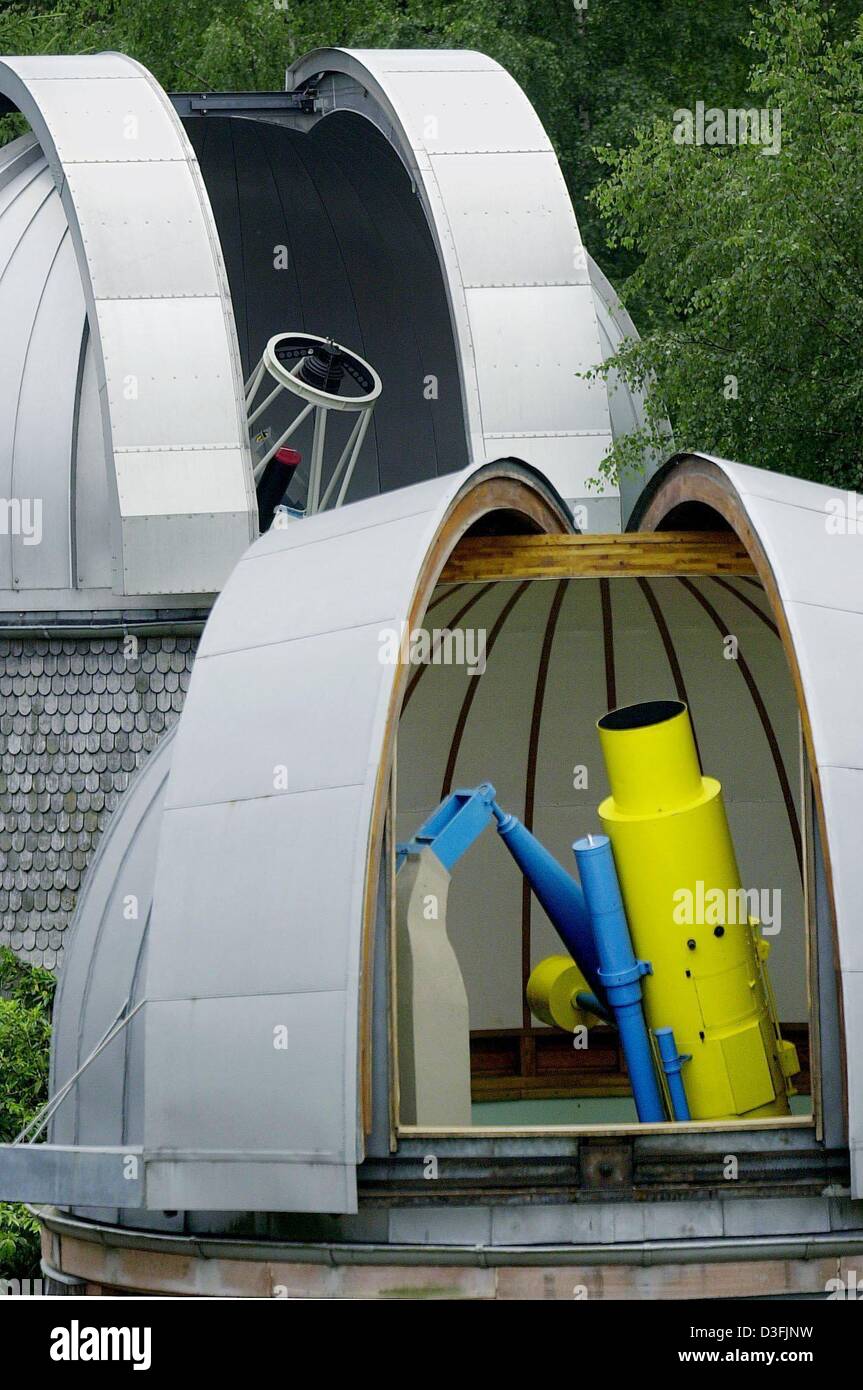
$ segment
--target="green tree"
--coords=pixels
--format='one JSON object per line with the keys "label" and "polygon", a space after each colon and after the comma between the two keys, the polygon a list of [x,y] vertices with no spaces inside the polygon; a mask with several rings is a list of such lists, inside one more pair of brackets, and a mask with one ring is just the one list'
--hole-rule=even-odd
{"label": "green tree", "polygon": [[[606,245],[601,220],[587,197],[602,172],[594,146],[623,146],[635,126],[669,106],[688,104],[695,93],[709,90],[712,100],[733,100],[743,89],[747,64],[743,42],[748,26],[749,0],[594,0],[450,0],[320,0],[76,0],[13,0],[0,10],[0,52],[77,53],[111,49],[127,52],[149,67],[168,90],[280,88],[286,65],[308,50],[325,46],[475,48],[503,63],[530,96],[556,148],[587,243],[612,277],[633,265],[632,257]],[[11,125],[0,122],[0,138],[9,138]]]}
{"label": "green tree", "polygon": [[[0,1143],[11,1143],[47,1099],[51,1007],[55,982],[49,971],[22,963],[7,947],[1,947],[0,955]],[[37,1273],[39,1265],[39,1233],[37,1221],[24,1206],[0,1203],[0,1278],[31,1278]]]}
{"label": "green tree", "polygon": [[[859,485],[857,316],[860,254],[860,0],[774,0],[754,20],[744,0],[492,0],[272,0],[11,0],[0,11],[0,52],[74,53],[116,48],[137,57],[171,90],[281,88],[286,64],[317,46],[473,47],[499,60],[528,92],[556,147],[587,245],[625,297],[646,340],[613,363],[632,384],[650,383],[651,428],[621,443],[603,466],[607,472],[638,465],[648,447],[666,449],[662,420],[670,413],[678,444],[725,452],[774,469]],[[685,147],[672,141],[672,112],[699,102],[724,109],[756,105],[782,108],[782,149],[777,157],[764,157],[756,147]],[[0,120],[0,140],[21,127],[9,117]]]}
{"label": "green tree", "polygon": [[863,347],[858,329],[863,301],[863,25],[858,17],[850,29],[816,0],[799,0],[793,5],[775,2],[755,17],[747,43],[753,59],[747,105],[781,114],[781,149],[772,155],[756,144],[719,145],[675,143],[673,112],[656,118],[628,148],[602,155],[610,172],[594,196],[613,242],[638,256],[638,264],[622,290],[642,329],[642,341],[627,343],[604,371],[616,370],[631,384],[648,387],[650,422],[646,430],[619,443],[604,465],[607,472],[637,466],[646,447],[664,448],[662,421],[669,413],[678,449],[696,448],[779,471],[851,488],[863,486],[860,441],[863,418]]}

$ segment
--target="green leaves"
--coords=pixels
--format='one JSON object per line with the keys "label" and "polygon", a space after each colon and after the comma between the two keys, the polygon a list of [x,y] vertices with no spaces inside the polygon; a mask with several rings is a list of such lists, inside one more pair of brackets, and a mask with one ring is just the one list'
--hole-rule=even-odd
{"label": "green leaves", "polygon": [[25,1206],[0,1203],[0,1278],[25,1280],[39,1277],[39,1222]]}
{"label": "green leaves", "polygon": [[[604,369],[632,383],[649,382],[650,442],[656,447],[663,410],[669,411],[677,444],[855,489],[863,485],[860,444],[863,355],[858,327],[863,311],[863,40],[859,24],[836,37],[833,18],[814,0],[785,5],[777,2],[755,21],[748,43],[755,60],[744,105],[781,113],[781,149],[768,155],[756,144],[715,146],[674,144],[670,116],[657,118],[626,151],[603,156],[609,173],[593,198],[613,243],[633,249],[641,259],[621,291],[643,334],[641,343],[628,343]],[[632,443],[620,444],[605,463],[607,473],[631,465]]]}
{"label": "green leaves", "polygon": [[43,1011],[47,1016],[50,1012],[57,981],[51,972],[43,968],[30,965],[20,959],[7,947],[0,947],[0,995],[21,1004],[28,1009]]}
{"label": "green leaves", "polygon": [[[645,341],[625,346],[607,370],[648,386],[648,425],[642,437],[619,443],[603,470],[636,466],[646,446],[668,448],[663,418],[670,412],[678,446],[699,448],[848,486],[863,486],[859,453],[863,376],[858,328],[863,292],[863,50],[859,0],[768,0],[753,14],[750,0],[594,0],[582,8],[569,0],[339,0],[13,0],[0,9],[0,50],[7,52],[127,51],[148,66],[169,90],[281,88],[286,65],[308,49],[327,46],[474,47],[501,61],[528,93],[555,144],[588,247],[626,299]],[[758,147],[675,144],[673,112],[700,102],[723,110],[755,107],[781,111],[781,150],[766,157]],[[0,139],[19,132],[17,118],[2,119]]]}
{"label": "green leaves", "polygon": [[[55,984],[54,978],[48,971],[22,963],[7,947],[0,947],[0,1143],[11,1143],[48,1098],[49,1045],[51,1029],[50,1013]],[[38,1266],[38,1223],[23,1206],[0,1203],[0,1278],[30,1278]]]}

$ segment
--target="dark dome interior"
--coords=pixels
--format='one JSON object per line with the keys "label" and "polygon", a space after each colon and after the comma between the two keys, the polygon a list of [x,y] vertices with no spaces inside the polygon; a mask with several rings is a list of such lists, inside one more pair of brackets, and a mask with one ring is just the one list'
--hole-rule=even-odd
{"label": "dark dome interior", "polygon": [[[319,122],[308,134],[268,121],[224,117],[188,118],[184,124],[197,154],[218,227],[231,288],[244,373],[248,377],[271,335],[293,329],[331,337],[364,356],[381,375],[383,388],[349,493],[348,501],[463,468],[468,461],[461,389],[448,305],[437,254],[423,211],[404,166],[385,138],[363,117],[339,112]],[[297,402],[283,393],[261,421],[280,433],[297,412]],[[330,420],[330,466],[342,448],[355,416]],[[307,420],[290,440],[307,458],[311,447],[311,420]]]}

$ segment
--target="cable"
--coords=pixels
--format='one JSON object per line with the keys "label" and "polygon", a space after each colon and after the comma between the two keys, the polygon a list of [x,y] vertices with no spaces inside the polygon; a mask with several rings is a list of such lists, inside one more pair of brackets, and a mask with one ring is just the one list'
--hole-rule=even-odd
{"label": "cable", "polygon": [[13,1141],[13,1146],[24,1143],[33,1144],[78,1079],[104,1049],[128,1024],[148,1000],[143,997],[124,1018],[125,1011],[129,1005],[128,995],[118,1013],[100,1040],[78,1069],[32,1118]]}

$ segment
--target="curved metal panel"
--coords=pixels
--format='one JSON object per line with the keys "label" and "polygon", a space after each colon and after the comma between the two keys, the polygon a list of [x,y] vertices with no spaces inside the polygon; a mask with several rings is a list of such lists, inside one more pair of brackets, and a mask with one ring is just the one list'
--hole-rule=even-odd
{"label": "curved metal panel", "polygon": [[[129,785],[120,810],[110,819],[82,886],[60,976],[54,1008],[51,1057],[51,1091],[52,1095],[81,1067],[122,1011],[132,1009],[143,998],[147,942],[159,831],[175,728],[166,734]],[[105,1162],[116,1173],[112,1189],[97,1185],[95,1197],[116,1202],[117,1169],[122,1170],[124,1150],[139,1144],[143,1120],[143,1019],[139,1013],[86,1068],[54,1114],[49,1124],[48,1143],[85,1147],[94,1141],[120,1151]],[[86,1208],[88,1219],[123,1220],[117,1206]],[[146,1225],[158,1229],[175,1229],[178,1223],[161,1212],[146,1213]],[[128,1206],[141,1205],[129,1188]]]}
{"label": "curved metal panel", "polygon": [[182,1150],[185,1162],[164,1167],[166,1206],[347,1211],[355,1209],[355,1167],[364,1149],[358,1110],[362,939],[379,873],[374,851],[383,811],[379,793],[387,759],[389,711],[401,670],[380,660],[382,633],[408,620],[416,588],[443,530],[450,548],[468,521],[450,522],[461,500],[495,479],[527,499],[541,497],[547,513],[565,528],[565,513],[530,471],[502,463],[404,489],[266,534],[239,564],[214,609],[202,640],[177,738],[165,805],[150,932],[146,1020],[145,1150]]}
{"label": "curved metal panel", "polygon": [[[64,285],[57,263],[68,229],[44,159],[34,159],[26,147],[5,165],[11,176],[0,192],[0,322],[8,326],[0,339],[0,494],[10,506],[15,503],[35,518],[34,507],[44,505],[42,486],[30,473],[46,461],[44,439],[36,460],[20,450],[33,447],[31,420],[22,414],[22,400],[26,409],[40,383],[45,390],[42,330],[45,323],[45,298],[61,316],[61,327],[66,323],[66,311],[74,313],[75,286]],[[54,473],[47,481],[68,476],[71,453],[71,416],[62,409],[68,386],[68,365],[54,359],[53,352],[49,358],[52,371],[51,389],[41,402],[36,419],[52,439]],[[55,529],[44,550],[39,543],[29,547],[46,566],[47,586],[66,587],[69,582],[69,525],[62,512],[50,516]],[[21,587],[22,535],[11,514],[0,531],[0,582],[8,591]]]}
{"label": "curved metal panel", "polygon": [[0,147],[0,216],[4,211],[15,194],[5,192],[12,182],[26,169],[37,164],[44,157],[33,134],[25,134]]}
{"label": "curved metal panel", "polygon": [[[618,351],[624,341],[638,338],[636,327],[614,289],[593,258],[588,254],[588,267],[594,296],[603,362]],[[615,440],[642,427],[645,421],[644,394],[635,391],[615,373],[611,373],[606,384],[613,436]],[[632,510],[643,491],[646,482],[655,472],[661,460],[656,456],[644,461],[643,472],[626,472],[619,480],[621,524],[626,529]],[[668,425],[669,449],[671,445],[671,429]]]}
{"label": "curved metal panel", "polygon": [[113,605],[109,497],[97,378],[80,275],[64,211],[42,149],[30,134],[0,149],[0,312],[14,327],[0,345],[0,494],[30,509],[38,502],[41,537],[37,545],[17,532],[0,534],[0,608],[66,608],[71,592],[76,590],[84,606]]}
{"label": "curved metal panel", "polygon": [[479,460],[511,453],[539,467],[570,502],[595,504],[597,494],[586,487],[611,441],[611,425],[604,383],[587,381],[579,374],[602,359],[586,253],[556,157],[537,115],[514,79],[494,61],[474,51],[321,49],[306,55],[287,71],[288,87],[316,86],[323,127],[334,112],[355,111],[378,125],[394,146],[415,182],[443,267],[458,352],[472,458]]}
{"label": "curved metal panel", "polygon": [[87,57],[6,58],[0,64],[0,89],[27,117],[50,166],[74,244],[89,317],[100,398],[114,527],[114,590],[129,595],[215,592],[257,529],[239,358],[230,298],[214,223],[195,157],[170,103],[145,68],[120,54]]}
{"label": "curved metal panel", "polygon": [[86,317],[83,325],[75,442],[72,508],[74,519],[73,554],[75,587],[82,591],[110,591],[112,583],[111,506],[107,483],[107,466],[102,433],[96,356]]}
{"label": "curved metal panel", "polygon": [[[66,949],[54,1007],[51,1072],[52,1095],[75,1073],[128,1001],[134,1004],[142,994],[142,962],[151,903],[158,835],[175,731],[167,733],[130,783],[119,811],[110,819],[82,886]],[[96,1136],[109,1145],[131,1142],[140,1135],[142,1076],[138,1067],[130,1078],[129,1060],[137,1054],[135,1032],[141,1025],[136,1019],[85,1072],[51,1119],[50,1143],[88,1145]],[[127,1104],[132,1093],[138,1103]]]}
{"label": "curved metal panel", "polygon": [[[28,339],[26,357],[18,392],[13,447],[12,496],[35,501],[39,509],[28,530],[11,535],[14,589],[52,588],[64,591],[72,586],[70,497],[73,492],[72,468],[75,449],[74,429],[78,375],[85,306],[68,227],[63,225],[60,241],[52,258]],[[45,367],[51,363],[51,376],[46,382]]]}
{"label": "curved metal panel", "polygon": [[[652,480],[639,511],[640,524],[652,527],[679,502],[704,495],[694,482],[687,488],[687,469],[706,479],[710,501],[734,525],[747,527],[764,556],[787,629],[786,650],[799,678],[811,764],[817,791],[828,881],[831,887],[843,1007],[849,1143],[852,1161],[852,1196],[863,1197],[863,935],[859,921],[863,882],[863,858],[859,846],[859,828],[863,820],[863,722],[860,715],[860,690],[863,683],[863,500],[857,495],[701,454],[673,461]],[[667,502],[662,497],[664,484],[669,486]]]}

